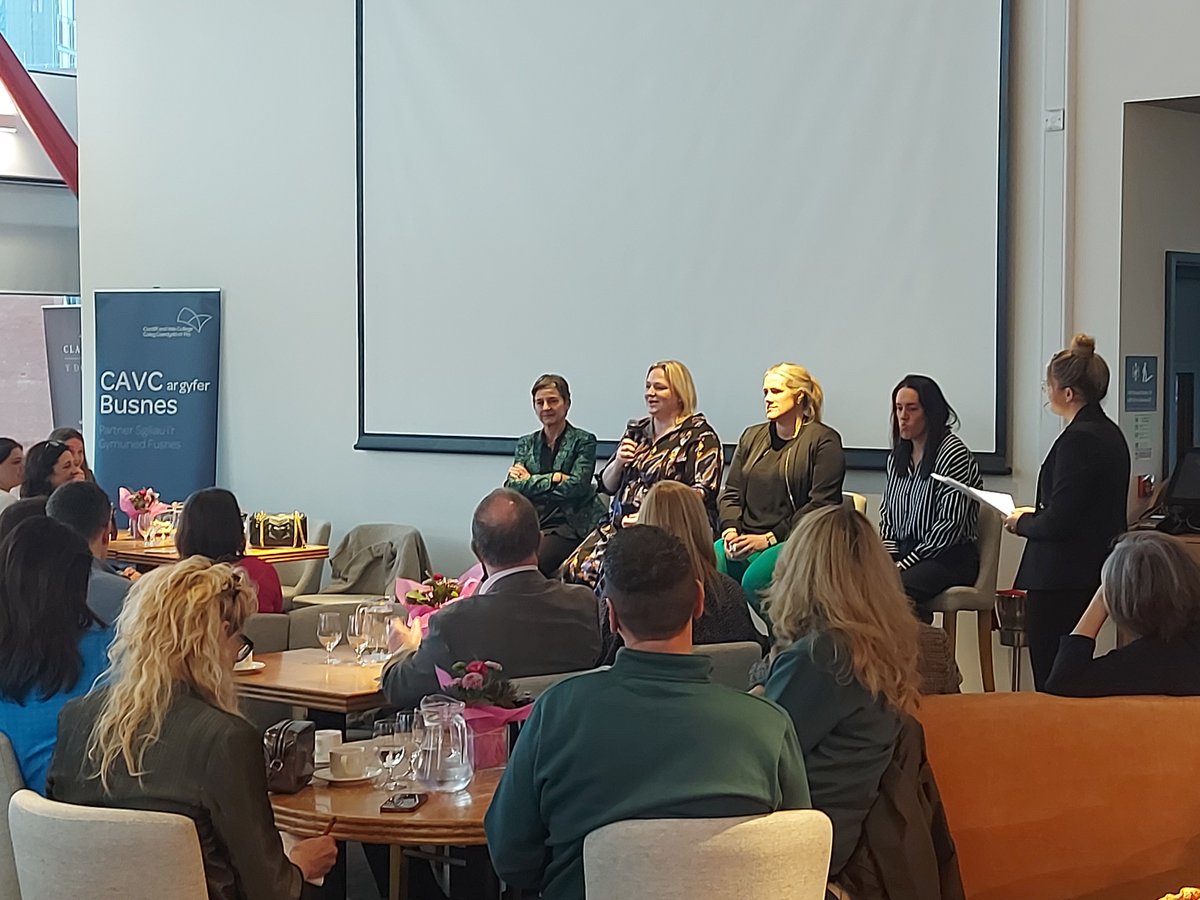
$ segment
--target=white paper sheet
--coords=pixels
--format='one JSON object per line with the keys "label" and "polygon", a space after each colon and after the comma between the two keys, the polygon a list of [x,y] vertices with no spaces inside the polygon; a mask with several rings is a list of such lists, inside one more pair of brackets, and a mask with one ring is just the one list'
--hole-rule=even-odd
{"label": "white paper sheet", "polygon": [[955,489],[967,494],[978,501],[994,508],[1007,518],[1016,508],[1014,499],[1010,494],[999,492],[988,491],[971,487],[959,481],[937,473],[932,473],[933,478],[950,486]]}

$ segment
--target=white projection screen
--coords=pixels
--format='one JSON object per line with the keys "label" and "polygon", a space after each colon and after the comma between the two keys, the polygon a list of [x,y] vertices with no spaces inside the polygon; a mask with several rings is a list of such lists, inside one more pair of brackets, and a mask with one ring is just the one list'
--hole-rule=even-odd
{"label": "white projection screen", "polygon": [[807,366],[825,387],[825,421],[841,432],[852,467],[880,466],[887,446],[890,391],[910,371],[936,377],[961,416],[960,433],[989,472],[1007,467],[1005,243],[1007,3],[1003,0],[530,0],[358,0],[360,448],[509,453],[514,436],[537,429],[528,391],[538,374],[561,373],[573,388],[572,422],[609,441],[619,438],[630,418],[644,413],[643,375],[655,359],[680,358],[694,373],[701,409],[728,445],[762,416],[761,381],[765,368],[783,360]]}

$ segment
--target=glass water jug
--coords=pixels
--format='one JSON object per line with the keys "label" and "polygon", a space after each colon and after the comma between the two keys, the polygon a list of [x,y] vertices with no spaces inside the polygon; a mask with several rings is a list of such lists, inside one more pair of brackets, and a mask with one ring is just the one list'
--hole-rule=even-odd
{"label": "glass water jug", "polygon": [[419,711],[424,720],[424,731],[414,765],[414,777],[423,790],[452,793],[464,790],[473,778],[473,744],[470,731],[463,715],[464,703],[447,696],[435,694],[422,699]]}

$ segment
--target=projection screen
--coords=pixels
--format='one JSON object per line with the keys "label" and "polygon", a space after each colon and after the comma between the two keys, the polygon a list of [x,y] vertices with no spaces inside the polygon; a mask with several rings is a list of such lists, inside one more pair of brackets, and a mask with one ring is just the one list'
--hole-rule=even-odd
{"label": "projection screen", "polygon": [[572,384],[572,422],[612,441],[641,412],[646,366],[659,359],[680,358],[694,374],[701,408],[728,445],[762,416],[761,385],[765,368],[783,360],[807,366],[825,388],[825,421],[840,431],[852,466],[879,466],[887,446],[890,391],[901,376],[913,371],[936,377],[962,418],[960,434],[990,472],[1007,467],[1005,240],[1007,7],[1003,0],[749,0],[512,0],[484,4],[467,0],[358,2],[360,448],[510,453],[514,436],[537,429],[528,391],[538,374],[561,373]]}

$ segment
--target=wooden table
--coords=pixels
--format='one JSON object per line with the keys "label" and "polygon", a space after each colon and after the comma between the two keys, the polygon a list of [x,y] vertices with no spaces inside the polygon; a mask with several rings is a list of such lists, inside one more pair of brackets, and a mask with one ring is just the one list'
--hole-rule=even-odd
{"label": "wooden table", "polygon": [[324,834],[332,821],[331,835],[339,842],[350,841],[390,845],[389,900],[404,896],[405,876],[403,846],[485,846],[484,818],[503,772],[502,768],[477,771],[466,791],[456,794],[430,793],[423,804],[411,813],[380,813],[380,805],[393,793],[373,786],[333,787],[315,778],[309,787],[293,795],[272,794],[270,798],[277,828],[294,835],[308,837]]}
{"label": "wooden table", "polygon": [[254,655],[255,662],[264,662],[266,667],[256,672],[237,675],[239,694],[242,698],[267,701],[344,714],[369,710],[387,705],[387,701],[379,685],[382,664],[357,666],[349,653],[334,653],[341,665],[325,665],[325,650],[310,648]]}
{"label": "wooden table", "polygon": [[497,768],[478,771],[467,790],[458,794],[430,793],[424,803],[415,811],[403,813],[380,813],[379,807],[393,792],[371,786],[333,787],[317,779],[308,787],[294,795],[272,794],[271,801],[278,829],[303,837],[323,834],[333,819],[332,836],[337,840],[405,846],[429,845],[469,846],[486,844],[483,820],[504,769]]}
{"label": "wooden table", "polygon": [[[178,561],[179,555],[174,545],[158,546],[146,546],[142,541],[130,539],[128,531],[122,531],[109,545],[109,559],[127,564],[154,567],[165,565]],[[256,557],[272,565],[283,563],[329,558],[329,547],[321,545],[307,545],[299,548],[247,548],[246,555]]]}

